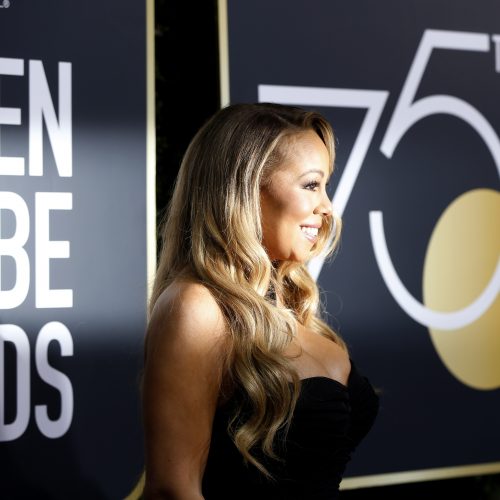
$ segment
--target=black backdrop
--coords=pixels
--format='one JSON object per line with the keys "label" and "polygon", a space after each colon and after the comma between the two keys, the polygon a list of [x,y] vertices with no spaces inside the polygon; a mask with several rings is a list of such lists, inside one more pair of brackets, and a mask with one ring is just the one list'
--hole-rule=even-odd
{"label": "black backdrop", "polygon": [[[27,396],[28,426],[12,440],[5,433],[0,436],[0,499],[80,499],[122,498],[129,493],[143,466],[142,436],[138,392],[146,308],[146,2],[112,1],[98,3],[58,1],[31,2],[13,0],[0,3],[0,57],[23,63],[24,75],[0,75],[0,107],[21,109],[21,125],[3,124],[0,128],[1,155],[25,158],[25,175],[0,175],[0,190],[21,197],[29,210],[29,237],[25,247],[30,263],[30,286],[26,299],[14,309],[0,303],[0,325],[16,325],[16,341],[27,340],[21,352],[12,341],[2,342],[4,358],[0,371],[5,377],[1,384],[2,422],[9,424],[24,410],[19,403],[19,394]],[[60,118],[64,107],[72,109],[71,125],[72,139],[65,139],[65,145],[72,144],[72,175],[60,177],[53,153],[54,140],[43,125],[43,154],[30,159],[29,131],[34,119],[30,114],[35,101],[28,88],[36,74],[30,61],[42,61],[55,117]],[[35,255],[41,248],[33,242],[42,229],[34,199],[37,192],[45,192],[50,203],[57,201],[57,192],[72,200],[64,210],[49,210],[51,242],[68,242],[68,255],[50,259],[50,288],[72,290],[72,304],[59,302],[51,307],[37,308],[34,300],[40,270]],[[66,328],[66,345],[53,339],[45,350],[50,370],[44,369],[35,354],[42,327],[48,323],[54,335],[53,321]],[[68,428],[60,425],[55,436],[44,434],[35,413],[46,406],[49,419],[57,421],[63,408],[70,416]],[[2,256],[1,289],[5,291],[20,279],[12,257]],[[2,239],[10,238],[17,229],[11,210],[2,210]],[[43,160],[43,176],[28,176],[29,159]],[[61,81],[62,62],[71,64],[71,80]],[[26,378],[17,376],[15,367],[30,371]],[[43,85],[35,81],[33,88],[39,92]]]}

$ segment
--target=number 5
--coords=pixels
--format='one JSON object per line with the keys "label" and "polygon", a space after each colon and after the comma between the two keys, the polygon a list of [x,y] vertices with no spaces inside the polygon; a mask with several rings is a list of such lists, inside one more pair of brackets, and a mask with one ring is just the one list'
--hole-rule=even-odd
{"label": "number 5", "polygon": [[[489,150],[500,174],[500,141],[491,125],[478,110],[463,100],[449,95],[432,95],[412,102],[422,78],[433,49],[467,50],[485,52],[489,51],[489,38],[487,34],[430,30],[426,30],[424,34],[381,145],[381,151],[390,159],[399,142],[407,131],[417,122],[428,116],[439,113],[453,115],[469,124],[482,138]],[[500,289],[500,258],[497,264],[496,269],[489,283],[480,296],[466,308],[450,313],[436,312],[424,306],[411,295],[400,280],[390,258],[384,233],[382,211],[371,211],[369,216],[371,236],[377,263],[383,278],[392,296],[404,311],[415,320],[425,326],[443,330],[457,329],[471,323],[481,316],[493,303]]]}

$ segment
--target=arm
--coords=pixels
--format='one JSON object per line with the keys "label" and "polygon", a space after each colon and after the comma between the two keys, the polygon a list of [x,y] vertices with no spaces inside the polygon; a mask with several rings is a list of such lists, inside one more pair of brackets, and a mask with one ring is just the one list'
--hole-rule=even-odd
{"label": "arm", "polygon": [[148,500],[156,499],[191,500],[202,499],[201,485],[210,443],[212,423],[218,400],[224,358],[226,333],[224,319],[217,304],[206,288],[201,285],[190,283],[172,284],[159,298],[152,314],[147,334],[143,390],[143,408],[145,432],[146,470],[144,498]]}

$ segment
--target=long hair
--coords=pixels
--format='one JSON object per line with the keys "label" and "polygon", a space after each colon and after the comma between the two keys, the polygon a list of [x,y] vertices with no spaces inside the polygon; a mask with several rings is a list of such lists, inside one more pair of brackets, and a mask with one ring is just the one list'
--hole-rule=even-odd
{"label": "long hair", "polygon": [[[320,317],[318,288],[303,263],[287,262],[279,266],[273,265],[262,243],[260,189],[274,168],[282,162],[287,153],[287,139],[300,132],[314,130],[322,140],[329,153],[331,172],[334,160],[334,136],[330,125],[320,114],[289,106],[262,103],[232,105],[219,111],[196,134],[185,153],[163,225],[161,252],[150,305],[151,310],[163,290],[178,276],[188,273],[209,289],[223,312],[229,335],[229,348],[225,378],[244,393],[252,411],[249,417],[243,418],[243,403],[237,408],[229,425],[229,431],[236,446],[245,459],[267,475],[267,470],[253,452],[259,447],[269,457],[278,458],[272,446],[278,429],[288,430],[300,388],[300,381],[284,351],[296,334],[296,322],[332,340],[345,348],[345,344]],[[318,234],[318,240],[311,250],[311,256],[333,251],[340,235],[341,221],[336,215],[325,217]],[[269,297],[270,289],[281,298],[280,308]]]}

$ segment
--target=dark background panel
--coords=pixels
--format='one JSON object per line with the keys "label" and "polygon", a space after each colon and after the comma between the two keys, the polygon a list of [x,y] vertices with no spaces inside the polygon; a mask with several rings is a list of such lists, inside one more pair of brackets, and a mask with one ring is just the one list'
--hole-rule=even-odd
{"label": "dark background panel", "polygon": [[[1,126],[1,155],[18,155],[28,159],[29,100],[28,96],[29,60],[42,60],[55,109],[58,114],[58,62],[71,62],[72,69],[73,177],[63,179],[58,176],[46,129],[44,133],[44,177],[23,177],[0,176],[0,190],[13,191],[25,200],[30,212],[30,237],[25,248],[30,256],[31,284],[27,300],[15,310],[0,310],[0,322],[18,325],[25,331],[30,343],[31,416],[27,431],[13,442],[0,442],[1,498],[123,498],[131,489],[144,466],[138,389],[142,358],[142,343],[146,319],[146,2],[105,2],[101,4],[56,1],[32,2],[12,0],[8,8],[0,9],[0,57],[24,59],[25,73],[23,77],[0,77],[0,106],[22,108],[22,126]],[[61,309],[35,309],[35,192],[72,192],[73,210],[51,212],[50,239],[70,241],[70,259],[51,260],[51,288],[73,288],[73,307]],[[60,321],[70,330],[73,341],[73,356],[61,357],[57,343],[49,345],[49,363],[70,378],[74,396],[74,412],[70,428],[61,438],[49,439],[41,434],[34,420],[34,405],[47,404],[50,417],[57,418],[60,408],[59,392],[40,380],[34,362],[35,343],[41,327],[50,321]],[[15,350],[7,344],[5,365],[7,418],[13,419],[16,411]],[[7,275],[3,287],[12,285],[15,267],[4,258]],[[7,223],[13,231],[13,220]]]}

